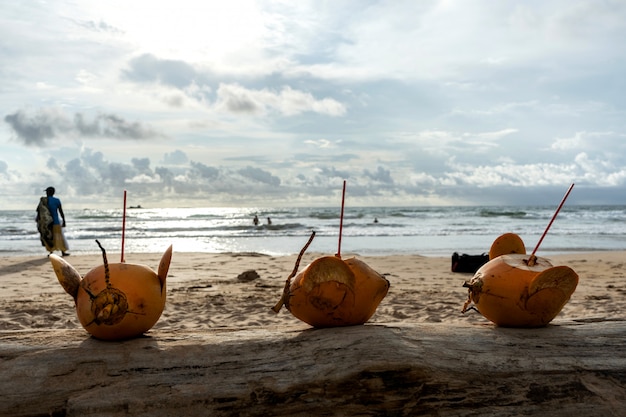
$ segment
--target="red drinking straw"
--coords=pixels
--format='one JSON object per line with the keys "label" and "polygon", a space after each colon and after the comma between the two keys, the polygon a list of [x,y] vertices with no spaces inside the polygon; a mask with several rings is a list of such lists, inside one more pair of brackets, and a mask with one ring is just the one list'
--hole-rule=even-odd
{"label": "red drinking straw", "polygon": [[528,266],[532,266],[536,263],[536,259],[535,254],[555,219],[574,186],[574,183],[572,183],[563,198],[554,214],[536,246],[531,255],[528,261]]}
{"label": "red drinking straw", "polygon": [[123,213],[122,228],[122,232],[121,253],[121,263],[125,262],[124,256],[125,236],[126,211],[127,192],[128,191],[124,190],[123,199]]}
{"label": "red drinking straw", "polygon": [[338,246],[338,250],[336,256],[340,258],[341,258],[341,248],[342,232],[343,224],[344,210],[345,198],[346,184],[346,180],[344,180],[343,183],[342,200],[341,207],[340,220],[339,233]]}

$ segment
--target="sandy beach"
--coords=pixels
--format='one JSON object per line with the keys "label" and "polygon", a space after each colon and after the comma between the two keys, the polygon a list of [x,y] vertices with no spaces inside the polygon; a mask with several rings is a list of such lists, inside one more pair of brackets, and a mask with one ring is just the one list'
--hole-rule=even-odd
{"label": "sandy beach", "polygon": [[[0,386],[12,403],[6,406],[12,415],[32,415],[38,408],[21,410],[20,380],[30,381],[35,373],[42,384],[29,392],[35,402],[61,374],[76,375],[72,383],[84,386],[80,378],[93,378],[93,371],[80,370],[87,359],[75,359],[77,370],[68,371],[68,348],[77,355],[112,355],[104,351],[122,349],[124,361],[100,376],[103,395],[120,403],[106,415],[169,415],[162,403],[160,414],[142,402],[140,411],[128,410],[135,399],[118,398],[119,387],[107,395],[105,385],[133,369],[140,381],[155,377],[150,386],[169,386],[170,396],[185,382],[197,396],[169,399],[171,407],[191,414],[213,410],[213,415],[266,415],[268,408],[224,408],[217,400],[208,405],[206,397],[216,396],[221,385],[206,386],[209,376],[223,371],[212,369],[203,377],[197,369],[203,366],[223,367],[215,356],[202,359],[203,355],[234,355],[227,364],[264,352],[266,342],[273,346],[291,344],[283,349],[319,349],[315,343],[338,346],[331,355],[304,366],[322,390],[321,397],[330,401],[323,410],[332,409],[328,384],[320,381],[333,377],[327,369],[342,360],[347,367],[372,366],[377,383],[395,381],[402,372],[413,373],[410,380],[426,378],[422,368],[455,367],[452,382],[423,398],[424,404],[403,402],[393,396],[380,398],[379,408],[350,408],[363,400],[335,398],[344,407],[324,415],[410,415],[418,409],[428,415],[518,415],[521,410],[506,408],[496,400],[468,395],[463,403],[449,391],[461,383],[453,381],[474,367],[450,362],[459,356],[446,340],[479,349],[474,357],[497,358],[503,378],[513,375],[505,369],[510,358],[501,356],[503,348],[512,349],[507,354],[523,357],[530,348],[538,358],[528,365],[550,375],[563,371],[571,381],[552,388],[549,396],[535,396],[536,385],[544,376],[520,372],[526,381],[521,394],[507,386],[510,404],[532,403],[536,410],[524,408],[526,415],[566,415],[586,402],[607,411],[608,415],[618,415],[626,401],[624,382],[624,357],[601,347],[609,339],[619,351],[626,343],[626,252],[598,252],[551,256],[554,265],[568,265],[579,274],[580,282],[571,299],[548,328],[568,330],[562,337],[585,339],[599,333],[602,361],[590,350],[589,378],[577,370],[588,366],[564,351],[558,333],[540,330],[501,332],[477,312],[460,313],[468,291],[461,284],[473,275],[450,272],[450,258],[409,255],[358,257],[389,279],[391,288],[367,326],[331,332],[313,330],[283,308],[277,315],[270,310],[280,297],[285,281],[294,267],[296,256],[276,257],[249,253],[215,254],[174,252],[167,280],[167,304],[159,321],[145,338],[129,342],[101,342],[90,337],[79,324],[71,297],[62,290],[47,257],[5,257],[0,260],[0,366],[17,382]],[[383,334],[383,349],[405,354],[407,345],[443,353],[444,364],[427,363],[433,360],[421,356],[409,360],[427,362],[407,371],[404,355],[386,366],[385,356],[372,351],[371,366],[366,361],[332,357],[356,349],[370,352],[370,334]],[[57,394],[56,403],[49,413],[88,414],[96,408],[78,408],[82,397],[74,391]],[[141,361],[155,362],[147,356],[157,346],[164,364],[181,360],[180,344],[188,353],[207,348],[184,365],[167,365],[167,369],[151,370]],[[242,380],[233,392],[247,391],[248,384],[263,384],[263,392],[276,385],[266,368],[285,365],[263,365],[259,377],[236,373]],[[66,259],[83,275],[103,261],[99,255],[70,256]],[[161,254],[130,254],[126,255],[126,263],[142,263],[156,270]],[[301,394],[288,393],[282,400],[263,398],[264,404],[282,401],[294,407]],[[568,396],[576,399],[559,414],[544,414],[556,404],[567,405]],[[286,408],[276,415],[307,415],[305,403],[304,408]],[[252,269],[260,276],[248,282],[237,277]],[[300,265],[300,270],[321,254],[306,253]],[[543,345],[537,341],[525,346],[527,335],[536,340],[549,336]],[[592,402],[581,393],[602,392]],[[161,393],[145,394],[152,404]],[[187,369],[183,375],[172,375],[172,369]],[[203,378],[201,384],[187,381],[194,376]],[[370,377],[373,373],[369,367],[360,378]],[[577,352],[586,352],[588,347],[577,345]],[[112,263],[120,254],[108,254]],[[261,407],[261,400],[255,396],[254,405]],[[268,352],[270,360],[276,360],[275,353]],[[435,375],[443,375],[442,369],[434,369]],[[587,333],[576,336],[579,327]],[[598,379],[598,369],[607,374]],[[551,364],[567,369],[550,369]],[[493,391],[485,381],[483,388]],[[518,379],[509,383],[516,388]],[[252,356],[252,365],[260,360]],[[385,374],[385,366],[394,367]],[[478,406],[482,411],[469,412]],[[295,369],[304,365],[294,362]]]}
{"label": "sandy beach", "polygon": [[[284,309],[276,315],[269,309],[278,301],[286,279],[294,268],[296,256],[275,257],[256,254],[224,254],[178,253],[174,252],[167,282],[168,289],[166,309],[154,329],[183,330],[199,330],[225,328],[244,329],[257,327],[294,328],[309,328]],[[451,272],[449,258],[403,255],[378,257],[359,257],[389,280],[391,284],[390,291],[369,323],[423,322],[438,323],[488,323],[476,312],[461,313],[461,308],[467,297],[467,291],[461,284],[472,275]],[[51,329],[80,329],[72,300],[59,285],[48,258],[42,257],[8,257],[0,259],[0,330]],[[626,252],[598,252],[555,256],[550,258],[554,265],[568,265],[579,274],[579,284],[571,299],[554,322],[565,319],[605,320],[626,319]],[[99,255],[71,256],[65,259],[83,275],[103,261]],[[126,262],[144,264],[156,270],[161,254],[126,254]],[[246,282],[238,279],[239,274],[249,270],[255,270],[260,278]],[[306,253],[300,265],[300,270],[321,254]],[[109,254],[110,259],[116,260],[120,254]],[[345,258],[355,255],[343,254]]]}

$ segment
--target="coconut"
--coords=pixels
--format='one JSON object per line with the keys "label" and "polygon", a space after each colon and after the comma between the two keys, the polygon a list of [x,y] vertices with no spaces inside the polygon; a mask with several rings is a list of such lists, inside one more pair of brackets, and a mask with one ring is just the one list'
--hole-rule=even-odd
{"label": "coconut", "polygon": [[555,266],[546,258],[530,256],[523,253],[508,253],[520,249],[519,242],[524,243],[511,236],[496,239],[497,245],[490,250],[490,255],[499,251],[507,253],[495,257],[478,269],[473,277],[463,285],[468,288],[468,298],[462,309],[463,313],[471,308],[472,303],[483,316],[497,325],[512,327],[536,327],[545,326],[558,315],[577,287],[578,277],[575,271],[566,266]]}
{"label": "coconut", "polygon": [[310,325],[319,328],[358,325],[363,324],[369,320],[375,312],[378,306],[387,293],[390,286],[389,281],[362,261],[354,257],[344,260],[338,255],[321,257],[315,260],[302,271],[296,275],[301,257],[315,235],[314,231],[309,241],[301,251],[292,274],[288,277],[280,301],[273,307],[273,311],[278,313],[283,305],[297,318]]}
{"label": "coconut", "polygon": [[170,246],[162,256],[157,273],[146,265],[123,263],[108,264],[105,251],[101,246],[104,264],[93,268],[81,279],[80,274],[64,259],[55,255],[50,255],[50,260],[56,275],[61,285],[74,299],[78,318],[85,330],[98,339],[109,340],[118,340],[136,337],[150,330],[159,319],[165,306],[166,296],[166,279],[172,257],[172,246]]}

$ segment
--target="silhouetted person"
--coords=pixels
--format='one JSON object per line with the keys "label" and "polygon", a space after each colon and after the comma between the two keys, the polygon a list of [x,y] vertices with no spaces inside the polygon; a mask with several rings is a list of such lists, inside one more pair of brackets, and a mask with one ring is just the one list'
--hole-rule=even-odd
{"label": "silhouetted person", "polygon": [[57,250],[61,251],[62,256],[69,256],[69,247],[63,231],[66,226],[66,222],[60,199],[54,197],[55,187],[48,187],[45,191],[47,197],[41,197],[40,202],[37,208],[37,215],[36,219],[42,245],[48,250],[50,254]]}

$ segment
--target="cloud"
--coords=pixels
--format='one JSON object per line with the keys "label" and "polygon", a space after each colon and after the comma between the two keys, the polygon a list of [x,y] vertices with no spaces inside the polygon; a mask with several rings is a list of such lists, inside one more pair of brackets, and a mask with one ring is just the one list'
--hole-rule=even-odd
{"label": "cloud", "polygon": [[180,165],[188,162],[188,158],[185,152],[181,150],[177,149],[169,153],[166,153],[163,158],[163,163],[167,165]]}
{"label": "cloud", "polygon": [[211,180],[217,179],[219,175],[219,171],[217,168],[208,166],[202,163],[195,162],[191,161],[191,165],[193,176],[200,178],[204,180],[206,179]]}
{"label": "cloud", "polygon": [[164,59],[160,59],[151,54],[144,54],[134,58],[129,61],[127,69],[121,70],[122,78],[131,81],[139,83],[159,83],[181,89],[191,85],[195,82],[199,82],[201,78],[192,65],[180,60]]}
{"label": "cloud", "polygon": [[90,31],[101,33],[106,33],[116,35],[120,35],[124,32],[109,24],[102,20],[97,21],[91,20],[77,20],[73,23]]}
{"label": "cloud", "polygon": [[56,111],[51,109],[45,109],[32,116],[28,116],[25,111],[20,110],[13,114],[5,116],[4,121],[9,124],[17,135],[19,139],[23,141],[25,145],[43,146],[46,140],[56,137],[56,133],[55,129],[67,130],[69,126],[69,122],[63,115]]}
{"label": "cloud", "polygon": [[578,131],[572,137],[562,138],[558,138],[553,141],[550,148],[559,151],[568,151],[572,150],[577,151],[590,151],[597,150],[605,152],[609,154],[613,153],[617,154],[626,155],[626,133],[604,132],[596,132]]}
{"label": "cloud", "polygon": [[356,153],[341,153],[323,154],[301,153],[295,153],[293,156],[293,160],[298,162],[307,164],[316,163],[332,162],[347,163],[354,160],[358,160],[360,158],[360,154]]}
{"label": "cloud", "polygon": [[[265,164],[236,169],[226,166],[212,166],[196,161],[152,168],[150,160],[144,157],[130,157],[127,163],[107,160],[101,152],[84,149],[80,156],[64,162],[52,157],[47,161],[47,170],[35,184],[40,190],[40,183],[49,183],[51,178],[63,178],[63,195],[75,205],[88,206],[96,198],[100,205],[117,204],[123,190],[127,190],[134,200],[145,206],[154,204],[181,205],[232,204],[236,202],[249,205],[267,202],[293,204],[328,204],[334,201],[343,180],[347,180],[352,204],[403,204],[421,202],[425,204],[545,204],[547,194],[556,201],[571,182],[575,182],[581,199],[592,190],[605,202],[621,198],[613,191],[626,189],[626,168],[613,166],[602,159],[594,159],[583,153],[569,164],[549,163],[522,164],[510,162],[476,165],[449,160],[442,172],[422,172],[398,165],[358,170],[360,160],[349,166],[342,164],[341,168],[322,162],[316,163],[314,168],[305,166],[298,169],[292,162],[290,172],[273,173],[271,160]],[[602,187],[606,190],[603,195],[596,187]]]}
{"label": "cloud", "polygon": [[162,101],[171,107],[175,108],[179,108],[183,107],[185,101],[184,96],[183,96],[179,94],[173,94],[175,95],[170,95],[162,98]]}
{"label": "cloud", "polygon": [[140,172],[145,173],[150,171],[150,159],[148,158],[132,158],[131,160],[132,166]]}
{"label": "cloud", "polygon": [[163,181],[157,176],[152,176],[145,174],[140,174],[136,176],[125,180],[126,185],[127,184],[159,184]]}
{"label": "cloud", "polygon": [[[277,90],[268,88],[258,89],[246,87],[239,83],[222,82],[216,83],[216,75],[209,72],[205,69],[197,70],[193,65],[180,60],[160,59],[151,54],[144,54],[130,60],[127,69],[122,70],[122,79],[138,83],[155,83],[177,88],[188,96],[200,102],[210,102],[211,84],[218,83],[214,103],[216,108],[230,113],[254,115],[276,112],[284,116],[294,116],[307,112],[311,112],[335,117],[345,115],[347,111],[346,105],[331,97],[317,98],[311,93],[295,89],[286,85]],[[171,96],[165,100],[172,106],[178,107],[182,105],[181,97]]]}
{"label": "cloud", "polygon": [[216,108],[223,108],[230,112],[236,113],[251,114],[260,113],[264,107],[262,103],[254,92],[237,85],[220,85],[217,92]]}
{"label": "cloud", "polygon": [[351,177],[350,172],[346,170],[338,170],[338,169],[334,167],[330,167],[322,166],[317,170],[322,177],[334,178],[347,179]]}
{"label": "cloud", "polygon": [[336,147],[336,143],[326,139],[322,138],[323,139],[313,140],[305,140],[304,142],[305,144],[320,148],[332,148]]}
{"label": "cloud", "polygon": [[288,86],[284,86],[280,91],[276,91],[268,89],[255,90],[246,88],[238,84],[220,84],[217,91],[216,107],[225,109],[233,113],[262,114],[273,111],[285,116],[294,116],[306,112],[312,112],[332,116],[343,116],[347,110],[346,106],[335,99],[330,98],[316,99],[311,93],[295,90]]}
{"label": "cloud", "polygon": [[130,122],[119,116],[112,114],[98,114],[90,121],[85,119],[84,115],[80,113],[75,113],[73,119],[61,110],[54,108],[42,108],[35,112],[29,112],[25,110],[19,110],[12,114],[6,115],[4,120],[12,129],[19,141],[28,146],[44,146],[52,139],[69,137],[74,138],[101,138],[124,139],[143,139],[164,137],[152,129],[138,122]]}
{"label": "cloud", "polygon": [[63,194],[88,205],[103,198],[118,198],[122,187],[141,197],[143,205],[206,205],[209,201],[224,204],[308,204],[336,193],[344,178],[363,204],[545,202],[545,193],[560,195],[571,182],[577,182],[576,192],[624,203],[626,151],[623,86],[626,58],[620,41],[625,35],[626,2],[615,1],[502,2],[496,8],[490,2],[247,2],[184,2],[162,7],[143,7],[144,13],[131,13],[108,2],[48,3],[26,0],[7,4],[0,16],[0,33],[6,44],[0,50],[2,87],[0,135],[6,139],[0,157],[0,183],[7,200],[29,199],[24,190],[41,191],[41,183],[68,184]]}
{"label": "cloud", "polygon": [[621,186],[626,185],[626,169],[623,164],[616,166],[612,162],[602,158],[591,158],[584,152],[583,152],[575,156],[575,162],[582,172],[582,177],[585,182],[589,184],[596,184],[600,186]]}
{"label": "cloud", "polygon": [[248,166],[246,168],[238,170],[238,173],[244,177],[250,179],[263,183],[274,186],[279,186],[281,182],[279,178],[273,175],[269,172],[262,169]]}
{"label": "cloud", "polygon": [[367,168],[364,172],[365,176],[375,181],[387,184],[393,184],[393,179],[391,176],[391,171],[379,166],[376,172],[370,172]]}

